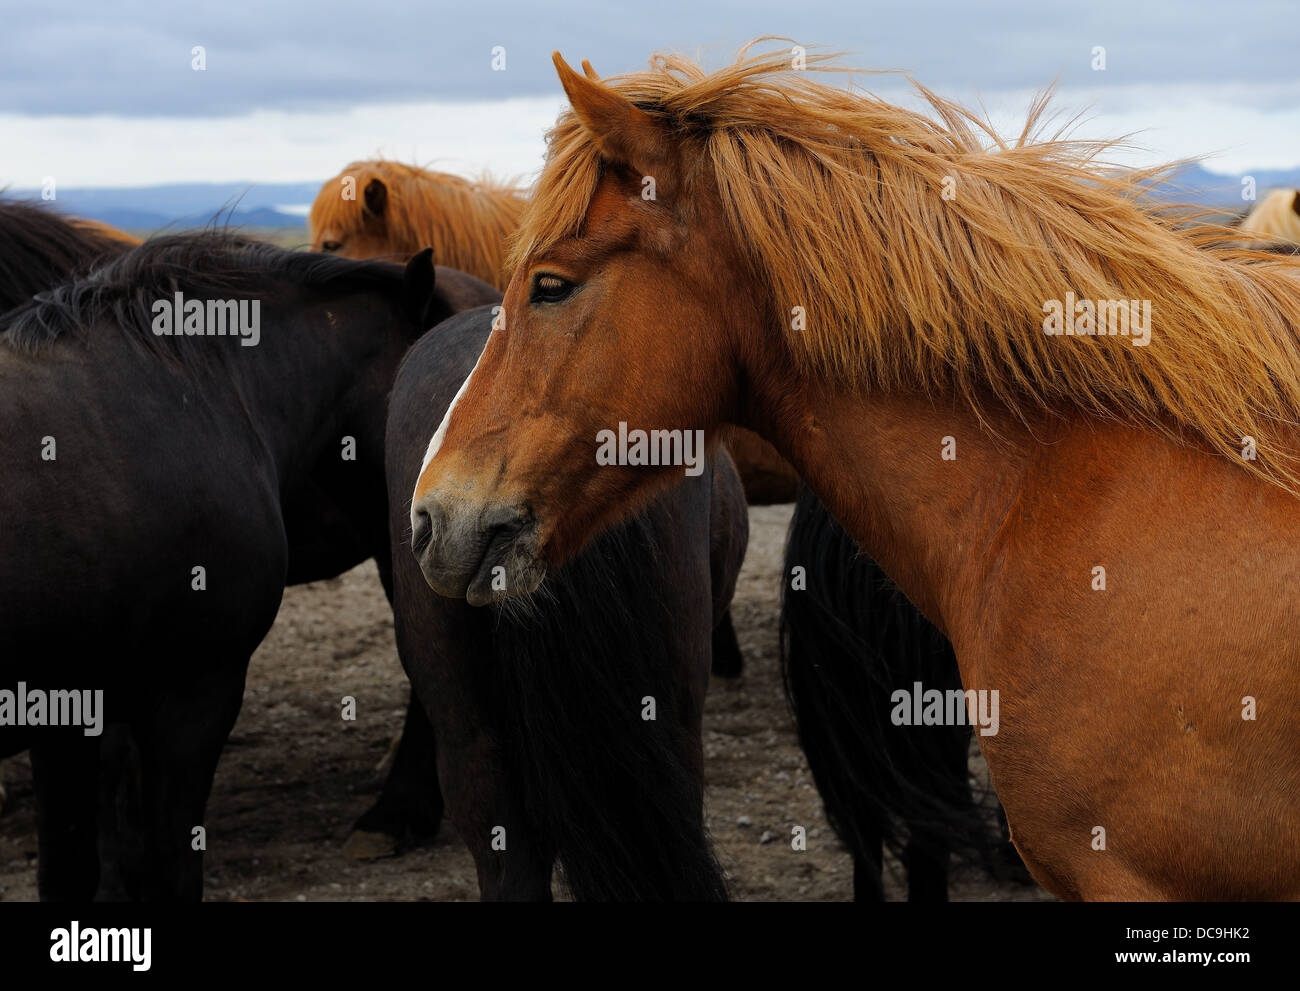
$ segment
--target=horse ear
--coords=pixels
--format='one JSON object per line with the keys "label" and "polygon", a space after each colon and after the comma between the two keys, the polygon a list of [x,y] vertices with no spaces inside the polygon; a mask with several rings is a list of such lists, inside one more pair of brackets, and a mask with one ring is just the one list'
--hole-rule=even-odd
{"label": "horse ear", "polygon": [[365,211],[377,218],[382,218],[387,204],[387,189],[382,179],[376,177],[371,179],[365,186],[363,194],[363,203]]}
{"label": "horse ear", "polygon": [[648,114],[608,87],[596,81],[594,72],[585,61],[582,66],[589,77],[579,76],[563,59],[558,51],[553,53],[553,60],[562,85],[578,119],[595,140],[603,157],[611,162],[628,166],[644,175],[654,175],[661,190],[666,184],[671,145],[666,130]]}
{"label": "horse ear", "polygon": [[403,277],[403,302],[406,310],[421,334],[440,321],[443,317],[441,303],[436,292],[436,269],[431,248],[425,248],[413,257],[406,265]]}

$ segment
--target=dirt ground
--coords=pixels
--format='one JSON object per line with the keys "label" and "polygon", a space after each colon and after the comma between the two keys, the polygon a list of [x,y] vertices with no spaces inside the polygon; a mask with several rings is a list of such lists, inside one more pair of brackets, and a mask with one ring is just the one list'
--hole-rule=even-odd
{"label": "dirt ground", "polygon": [[[472,860],[448,822],[431,844],[392,859],[364,862],[345,857],[341,847],[355,818],[369,807],[382,780],[375,770],[402,724],[408,689],[395,652],[392,618],[371,563],[334,580],[287,590],[276,624],[253,659],[242,713],[222,758],[209,805],[205,897],[212,901],[475,900],[478,894]],[[846,900],[852,898],[852,864],[826,823],[809,770],[799,749],[781,688],[777,654],[777,621],[782,548],[792,506],[753,508],[750,545],[733,609],[747,670],[735,683],[713,679],[705,718],[708,824],[736,900]],[[0,821],[0,900],[35,900],[37,844],[30,767],[23,756],[5,763],[9,803]],[[950,893],[957,900],[1037,900],[1049,897],[1034,886],[993,883],[981,877],[957,877]],[[792,851],[789,838],[794,824],[807,827],[807,851]],[[340,699],[355,696],[359,717],[353,723],[340,719]],[[888,881],[890,899],[905,896],[898,870]]]}

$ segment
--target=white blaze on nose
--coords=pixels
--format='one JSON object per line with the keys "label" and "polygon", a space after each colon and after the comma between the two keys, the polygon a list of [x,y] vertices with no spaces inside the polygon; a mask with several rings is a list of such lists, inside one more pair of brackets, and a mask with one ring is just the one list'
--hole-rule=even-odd
{"label": "white blaze on nose", "polygon": [[[425,454],[417,480],[417,488],[425,470],[437,454],[443,443],[453,411],[466,391],[474,374],[482,358],[481,353],[473,368],[464,381],[448,407],[442,421],[432,437]],[[415,523],[414,497],[413,493],[411,518],[413,530]]]}

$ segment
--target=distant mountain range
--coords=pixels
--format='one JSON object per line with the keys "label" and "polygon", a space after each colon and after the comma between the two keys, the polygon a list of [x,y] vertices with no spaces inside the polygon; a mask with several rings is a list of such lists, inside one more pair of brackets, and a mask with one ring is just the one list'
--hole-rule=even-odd
{"label": "distant mountain range", "polygon": [[1251,204],[1243,199],[1244,179],[1248,176],[1253,178],[1256,198],[1262,198],[1266,192],[1277,187],[1300,188],[1300,168],[1251,171],[1235,175],[1228,175],[1211,172],[1198,165],[1192,165],[1179,172],[1172,182],[1166,184],[1159,194],[1173,201],[1191,203],[1238,212],[1244,211]]}
{"label": "distant mountain range", "polygon": [[[99,188],[59,189],[52,205],[69,214],[83,216],[135,232],[203,227],[217,218],[239,228],[300,228],[306,225],[306,212],[320,190],[320,183],[194,183],[132,188]],[[1195,165],[1183,170],[1162,194],[1175,201],[1195,203],[1236,213],[1248,205],[1242,198],[1242,176],[1217,174]],[[1263,170],[1247,174],[1254,177],[1258,196],[1275,187],[1300,187],[1300,168],[1285,170]],[[39,199],[40,190],[0,190],[6,198]]]}
{"label": "distant mountain range", "polygon": [[[106,188],[56,189],[56,198],[49,205],[69,214],[94,219],[125,230],[147,232],[168,228],[179,230],[207,226],[216,218],[232,226],[258,228],[294,228],[306,226],[306,212],[320,190],[320,182],[305,183],[210,183],[178,184],[131,188]],[[40,190],[9,189],[0,192],[6,199],[40,199]]]}

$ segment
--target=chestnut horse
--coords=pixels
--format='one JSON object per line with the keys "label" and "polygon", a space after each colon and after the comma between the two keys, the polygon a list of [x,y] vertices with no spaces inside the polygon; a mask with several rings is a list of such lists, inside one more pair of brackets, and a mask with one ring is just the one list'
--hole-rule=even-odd
{"label": "chestnut horse", "polygon": [[[597,460],[597,433],[620,424],[717,431],[738,422],[771,439],[841,524],[954,645],[969,708],[1000,694],[1000,727],[978,737],[1023,860],[1049,892],[1066,899],[1300,899],[1300,614],[1288,604],[1299,577],[1300,263],[1230,245],[1219,232],[1191,230],[1143,193],[1157,173],[1103,169],[1096,144],[1034,137],[1040,102],[1018,140],[1003,143],[977,116],[925,90],[932,116],[817,81],[825,55],[792,72],[789,55],[746,53],[714,74],[679,56],[657,56],[649,71],[602,82],[555,62],[573,110],[558,121],[536,195],[524,217],[502,325],[430,443],[411,511],[425,577],[444,594],[463,595],[477,576],[503,566],[509,592],[524,596],[604,528],[642,506],[681,472]],[[658,199],[641,200],[642,176],[655,176]]]}
{"label": "chestnut horse", "polygon": [[[509,237],[515,230],[527,199],[521,190],[486,178],[476,183],[457,176],[386,160],[351,162],[339,175],[323,184],[308,218],[313,249],[359,259],[389,257],[403,263],[423,248],[432,246],[437,262],[472,274],[503,290],[509,278],[504,259]],[[798,480],[795,471],[768,442],[747,430],[729,429],[726,442],[743,481],[748,503],[757,505],[794,501]]]}
{"label": "chestnut horse", "polygon": [[471,274],[501,290],[506,286],[505,254],[508,237],[516,228],[526,200],[523,191],[487,178],[475,183],[461,177],[388,160],[355,161],[323,185],[308,215],[312,249],[358,259],[388,257],[404,262],[426,247],[432,248],[436,262]]}

